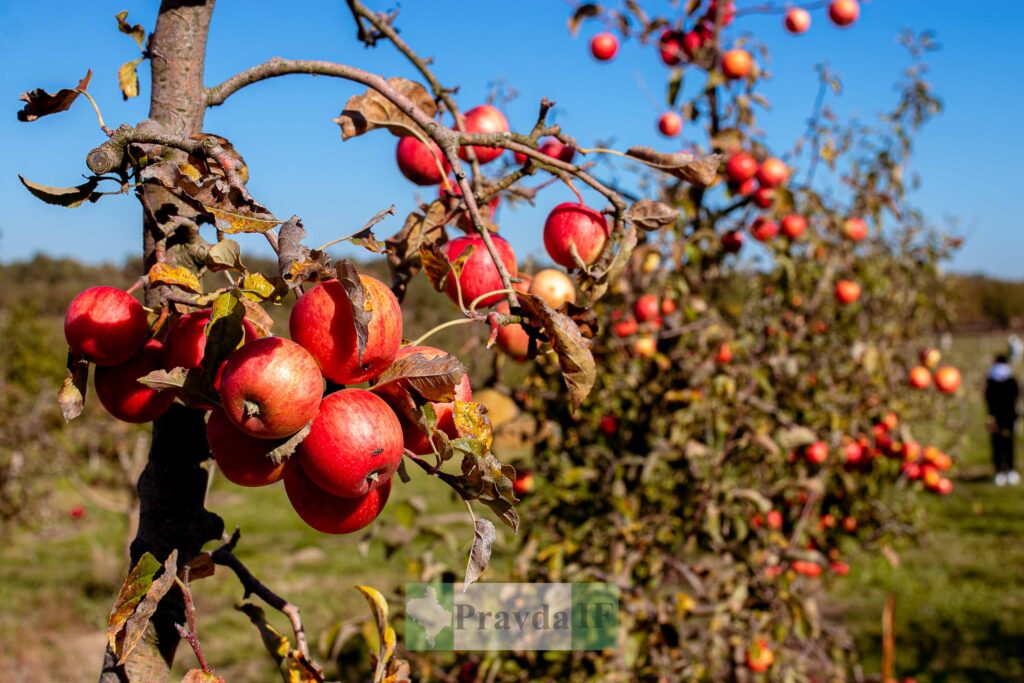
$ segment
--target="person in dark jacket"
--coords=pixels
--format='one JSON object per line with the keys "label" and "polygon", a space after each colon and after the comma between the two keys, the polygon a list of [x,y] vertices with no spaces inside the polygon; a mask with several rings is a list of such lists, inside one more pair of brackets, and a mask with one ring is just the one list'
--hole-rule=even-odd
{"label": "person in dark jacket", "polygon": [[1019,474],[1013,469],[1015,428],[1019,390],[1018,383],[1014,376],[1006,355],[999,354],[995,358],[987,376],[985,390],[985,398],[988,410],[993,459],[996,473],[995,482],[997,486],[1018,484],[1020,480]]}

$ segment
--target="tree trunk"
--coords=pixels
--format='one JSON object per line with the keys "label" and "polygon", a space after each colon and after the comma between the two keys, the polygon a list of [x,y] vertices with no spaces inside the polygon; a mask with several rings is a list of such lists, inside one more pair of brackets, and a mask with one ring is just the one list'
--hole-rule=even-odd
{"label": "tree trunk", "polygon": [[[148,461],[138,483],[140,505],[137,533],[131,545],[132,566],[147,550],[161,562],[176,548],[180,566],[195,557],[205,543],[219,538],[223,531],[223,521],[204,507],[208,473],[201,465],[209,456],[202,411],[175,405],[155,422]],[[205,108],[203,73],[207,35],[215,0],[163,0],[149,48],[152,73],[150,120],[173,134],[190,135],[201,131]],[[172,590],[160,603],[141,642],[123,666],[118,665],[111,649],[106,649],[100,683],[120,681],[167,681],[179,639],[174,624],[185,622],[183,601],[179,591]],[[144,265],[148,269],[165,250],[167,236],[188,220],[177,207],[167,208],[167,195],[146,194],[145,200],[151,209],[144,211],[143,226]],[[148,305],[159,305],[152,292],[147,297]]]}

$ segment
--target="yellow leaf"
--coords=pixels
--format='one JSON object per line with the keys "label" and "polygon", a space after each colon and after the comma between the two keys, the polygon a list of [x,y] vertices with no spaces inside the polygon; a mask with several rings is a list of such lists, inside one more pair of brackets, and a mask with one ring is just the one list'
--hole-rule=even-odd
{"label": "yellow leaf", "polygon": [[181,266],[171,266],[165,263],[156,263],[150,270],[148,274],[150,285],[165,285],[176,286],[197,293],[202,293],[201,285],[195,274]]}

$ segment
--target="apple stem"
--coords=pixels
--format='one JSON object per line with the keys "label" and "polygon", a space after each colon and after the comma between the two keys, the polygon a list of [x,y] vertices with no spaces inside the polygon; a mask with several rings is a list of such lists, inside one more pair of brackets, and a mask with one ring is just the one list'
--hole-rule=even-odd
{"label": "apple stem", "polygon": [[244,414],[246,418],[258,417],[261,413],[261,410],[259,404],[250,400],[244,400]]}

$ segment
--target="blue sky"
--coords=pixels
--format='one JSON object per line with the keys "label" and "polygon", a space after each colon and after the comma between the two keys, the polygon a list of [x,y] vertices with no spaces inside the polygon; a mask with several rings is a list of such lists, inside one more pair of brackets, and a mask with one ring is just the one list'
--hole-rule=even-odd
{"label": "blue sky", "polygon": [[[894,38],[902,27],[935,29],[943,50],[931,56],[933,84],[946,104],[946,113],[923,130],[914,165],[924,185],[912,198],[936,224],[955,218],[969,240],[949,268],[1024,278],[1024,245],[1019,218],[1024,147],[1018,121],[1024,97],[1019,71],[1024,62],[1020,32],[1024,27],[1024,2],[1004,0],[979,7],[961,0],[875,0],[863,6],[860,22],[848,31],[834,29],[821,10],[814,11],[810,33],[796,38],[783,32],[780,15],[742,18],[736,32],[749,30],[771,48],[773,80],[762,89],[774,107],[759,120],[770,143],[783,152],[803,129],[815,92],[814,64],[825,59],[842,76],[846,92],[832,103],[838,111],[869,117],[893,103],[893,85],[906,61]],[[24,258],[38,251],[96,261],[121,258],[139,249],[139,207],[133,198],[113,197],[73,210],[43,205],[21,187],[16,174],[51,185],[73,185],[85,174],[84,154],[103,139],[84,100],[65,114],[26,124],[16,121],[17,94],[37,86],[52,89],[73,85],[90,67],[94,73],[91,88],[110,126],[145,119],[149,98],[148,69],[140,70],[142,96],[124,103],[115,78],[119,64],[138,56],[133,41],[117,32],[113,14],[128,9],[130,22],[153,28],[157,0],[81,3],[67,0],[33,3],[0,0],[0,22],[5,27],[0,88],[7,98],[8,114],[0,118],[0,261]],[[584,145],[613,135],[617,148],[646,144],[669,152],[679,145],[660,138],[653,127],[663,95],[665,71],[651,48],[627,42],[614,62],[600,65],[590,58],[586,41],[598,27],[588,24],[576,40],[565,29],[570,5],[560,0],[406,0],[398,21],[404,37],[422,54],[435,56],[435,70],[444,83],[462,86],[458,98],[464,110],[484,100],[490,82],[502,78],[520,97],[504,107],[514,128],[529,128],[541,96],[558,101],[557,120]],[[354,230],[375,212],[393,203],[399,212],[378,229],[381,236],[394,232],[414,204],[417,190],[398,173],[393,158],[395,139],[382,132],[342,143],[333,119],[358,86],[333,79],[293,76],[251,86],[207,114],[206,130],[230,138],[249,162],[252,193],[279,216],[301,215],[315,245]],[[368,51],[354,40],[354,25],[341,0],[311,0],[301,3],[221,1],[212,23],[206,77],[208,85],[272,56],[331,59],[389,75],[416,75],[387,43]],[[521,257],[542,254],[540,233],[547,210],[571,197],[564,187],[553,187],[540,196],[537,207],[501,211],[498,223]],[[243,249],[265,250],[262,238],[243,236]],[[368,1],[378,9],[393,9],[394,0]],[[738,0],[740,8],[763,0]],[[668,2],[647,2],[650,7],[668,7]]]}

